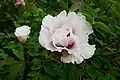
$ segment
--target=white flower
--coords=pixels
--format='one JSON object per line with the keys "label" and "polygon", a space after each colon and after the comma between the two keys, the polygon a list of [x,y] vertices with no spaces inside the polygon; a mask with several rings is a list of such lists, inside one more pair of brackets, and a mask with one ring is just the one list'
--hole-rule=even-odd
{"label": "white flower", "polygon": [[55,51],[62,52],[63,56],[61,57],[61,61],[65,63],[69,63],[72,62],[72,63],[76,62],[78,64],[80,63],[85,59],[91,58],[94,53],[95,49],[95,45],[89,45],[88,42],[88,36],[93,32],[92,27],[86,20],[85,15],[84,17],[81,13],[77,14],[74,12],[70,12],[67,14],[68,13],[64,10],[59,15],[52,17],[54,16],[49,15],[45,16],[45,17],[42,22],[41,29],[39,37],[39,40],[40,44],[48,50],[53,51],[51,52]]}
{"label": "white flower", "polygon": [[19,42],[26,42],[28,37],[30,33],[30,29],[32,29],[28,26],[25,25],[17,28],[16,29],[14,33],[17,38]]}

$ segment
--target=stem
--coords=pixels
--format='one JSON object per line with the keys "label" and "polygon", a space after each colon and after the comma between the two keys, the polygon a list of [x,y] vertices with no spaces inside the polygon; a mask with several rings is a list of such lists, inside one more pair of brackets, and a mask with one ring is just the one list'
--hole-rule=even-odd
{"label": "stem", "polygon": [[27,75],[30,69],[31,63],[32,63],[29,59],[29,57],[27,51],[26,45],[24,45],[24,60],[25,64],[24,62],[25,66],[23,75],[23,79],[21,80],[26,80],[27,79]]}
{"label": "stem", "polygon": [[84,6],[84,0],[81,0],[81,10]]}

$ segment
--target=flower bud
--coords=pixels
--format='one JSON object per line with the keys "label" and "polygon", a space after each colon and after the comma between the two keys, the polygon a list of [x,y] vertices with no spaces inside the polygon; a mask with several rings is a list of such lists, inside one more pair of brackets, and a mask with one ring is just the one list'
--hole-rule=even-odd
{"label": "flower bud", "polygon": [[24,26],[26,25],[22,26],[17,28],[16,29],[14,33],[17,38],[18,41],[24,43],[26,42],[28,37],[30,33],[30,29],[32,29],[28,26]]}
{"label": "flower bud", "polygon": [[25,6],[25,4],[24,0],[16,0],[16,1],[15,5],[18,6]]}

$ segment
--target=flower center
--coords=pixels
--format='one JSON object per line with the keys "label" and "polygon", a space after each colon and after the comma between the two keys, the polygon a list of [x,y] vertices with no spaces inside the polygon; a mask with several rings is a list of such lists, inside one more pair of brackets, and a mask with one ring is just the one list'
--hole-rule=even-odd
{"label": "flower center", "polygon": [[58,29],[57,29],[53,35],[53,41],[57,48],[58,47],[65,47],[69,49],[73,47],[74,43],[74,41],[71,34],[73,33],[71,33],[72,31],[71,32],[72,28],[67,27],[69,28],[63,27]]}
{"label": "flower center", "polygon": [[66,47],[67,48],[69,49],[73,47],[74,43],[73,41],[70,41]]}
{"label": "flower center", "polygon": [[71,37],[70,35],[70,31],[66,36],[66,37],[67,38],[63,39],[54,45],[56,45],[58,47],[65,47],[69,49],[73,47],[74,43],[74,42]]}
{"label": "flower center", "polygon": [[65,47],[69,49],[71,49],[73,47],[74,43],[73,41],[69,41],[68,45],[66,46],[62,46],[60,43],[54,44],[58,47]]}

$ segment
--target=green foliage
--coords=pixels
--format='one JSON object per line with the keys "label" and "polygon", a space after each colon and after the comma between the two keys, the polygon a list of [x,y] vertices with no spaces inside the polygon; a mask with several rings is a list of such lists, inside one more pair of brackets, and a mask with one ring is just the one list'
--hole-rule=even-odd
{"label": "green foliage", "polygon": [[[15,6],[15,0],[4,0],[0,1],[0,80],[119,80],[120,76],[120,37],[119,39],[120,33],[120,1],[118,0],[25,0],[26,4],[26,5],[22,7]],[[85,15],[88,22],[90,22],[93,27],[94,33],[92,33],[89,37],[89,44],[96,44],[96,51],[92,58],[87,60],[86,60],[80,64],[63,64],[60,60],[61,53],[56,52],[52,53],[43,48],[39,43],[38,39],[40,28],[40,26],[42,22],[43,17],[49,14],[55,15],[58,14],[61,10],[80,12],[84,15]],[[14,35],[14,31],[16,27],[22,26],[23,25],[27,25],[31,27],[31,33],[29,36],[27,43],[24,44],[17,41]]]}

